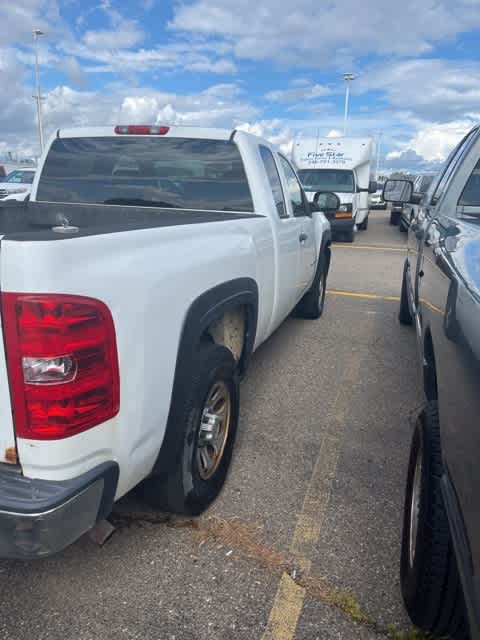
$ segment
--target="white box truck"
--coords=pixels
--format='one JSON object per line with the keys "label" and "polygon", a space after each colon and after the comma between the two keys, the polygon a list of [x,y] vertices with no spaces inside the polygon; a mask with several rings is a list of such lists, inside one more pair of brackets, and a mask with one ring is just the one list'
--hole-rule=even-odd
{"label": "white box truck", "polygon": [[332,229],[336,234],[343,234],[347,241],[353,242],[355,229],[367,230],[369,215],[368,195],[377,189],[374,181],[375,161],[375,144],[372,138],[349,137],[337,138],[319,138],[297,138],[293,143],[292,158],[309,200],[313,202],[316,192],[334,192],[339,196],[341,204],[334,218],[330,220]]}

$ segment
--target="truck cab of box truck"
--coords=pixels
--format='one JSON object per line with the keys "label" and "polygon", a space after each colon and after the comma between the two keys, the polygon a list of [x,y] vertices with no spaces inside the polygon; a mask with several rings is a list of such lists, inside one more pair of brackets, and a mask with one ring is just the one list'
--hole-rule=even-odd
{"label": "truck cab of box truck", "polygon": [[334,192],[339,196],[341,204],[339,210],[331,221],[332,231],[337,234],[343,234],[346,240],[353,242],[355,229],[366,230],[368,225],[369,204],[367,196],[375,191],[374,172],[375,145],[372,138],[345,137],[343,138],[298,138],[293,142],[292,158],[309,200],[313,201],[315,194],[320,191]]}

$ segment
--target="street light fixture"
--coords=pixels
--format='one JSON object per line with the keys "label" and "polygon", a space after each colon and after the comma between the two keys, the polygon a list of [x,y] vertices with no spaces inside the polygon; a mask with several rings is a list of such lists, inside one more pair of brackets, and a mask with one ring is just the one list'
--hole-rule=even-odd
{"label": "street light fixture", "polygon": [[344,136],[348,135],[347,134],[347,130],[348,112],[349,100],[350,84],[355,78],[354,73],[344,73],[343,75],[345,82],[346,89],[345,96],[345,100],[344,123]]}
{"label": "street light fixture", "polygon": [[44,138],[42,117],[41,104],[41,99],[39,74],[38,51],[38,37],[45,35],[40,29],[33,29],[33,33],[35,57],[35,70],[36,92],[35,98],[37,107],[37,118],[39,134],[40,147],[41,153],[43,153],[44,143]]}

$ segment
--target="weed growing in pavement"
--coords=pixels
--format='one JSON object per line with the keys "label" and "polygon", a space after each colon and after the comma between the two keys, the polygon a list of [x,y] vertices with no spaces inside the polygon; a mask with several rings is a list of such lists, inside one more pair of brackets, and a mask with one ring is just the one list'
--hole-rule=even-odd
{"label": "weed growing in pavement", "polygon": [[[387,637],[393,640],[435,640],[433,635],[426,631],[419,629],[415,628],[407,630],[398,629],[395,625],[389,625],[386,630]],[[446,640],[446,638],[442,639]]]}
{"label": "weed growing in pavement", "polygon": [[403,630],[393,625],[385,627],[368,617],[363,611],[357,596],[354,592],[338,590],[331,588],[324,577],[305,574],[300,568],[302,559],[290,553],[274,547],[263,542],[260,537],[261,527],[242,522],[237,518],[226,519],[216,515],[196,519],[176,517],[152,511],[113,513],[110,519],[117,528],[127,527],[136,524],[140,527],[144,524],[163,525],[171,528],[191,530],[198,542],[199,548],[207,543],[216,545],[217,548],[227,548],[229,556],[233,549],[244,558],[252,560],[271,573],[279,575],[287,573],[295,583],[304,589],[307,595],[341,611],[347,619],[367,627],[377,634],[395,640],[434,640],[432,635],[417,629]]}

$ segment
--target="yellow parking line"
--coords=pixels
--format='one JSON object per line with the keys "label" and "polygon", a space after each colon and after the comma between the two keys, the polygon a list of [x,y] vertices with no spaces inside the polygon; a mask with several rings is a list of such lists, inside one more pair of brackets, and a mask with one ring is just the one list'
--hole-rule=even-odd
{"label": "yellow parking line", "polygon": [[291,640],[294,638],[299,617],[302,610],[305,594],[305,589],[297,584],[287,573],[283,573],[281,577],[280,582],[275,598],[269,618],[267,628],[263,635],[262,640]]}
{"label": "yellow parking line", "polygon": [[357,298],[364,299],[374,300],[391,301],[397,302],[401,299],[398,296],[380,295],[363,292],[342,291],[329,289],[327,292],[328,294],[336,296]]}
{"label": "yellow parking line", "polygon": [[333,243],[332,246],[336,248],[351,249],[365,250],[385,252],[386,251],[391,252],[395,252],[406,253],[406,247],[391,247],[385,246],[365,245],[342,243]]}
{"label": "yellow parking line", "polygon": [[[333,405],[334,417],[327,426],[307,489],[301,511],[298,516],[290,548],[296,559],[299,568],[306,577],[310,574],[311,562],[308,558],[314,545],[318,542],[331,494],[332,482],[335,476],[342,438],[346,423],[346,412],[350,397],[347,391],[357,379],[360,367],[360,360],[358,354],[352,354],[346,373],[339,382],[338,390]],[[298,621],[302,610],[306,592],[291,576],[284,572],[281,577],[265,631],[262,636],[262,640],[291,640],[295,638]]]}

